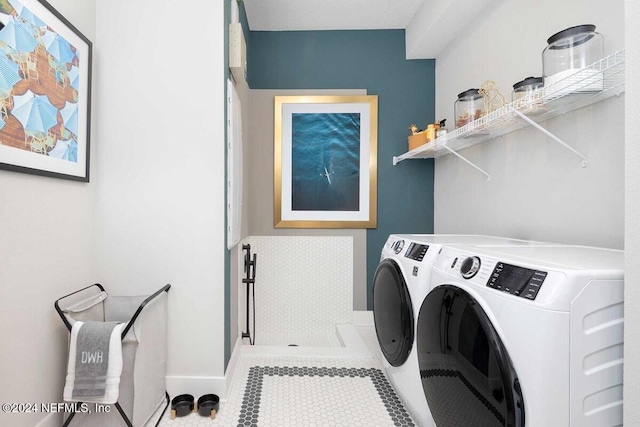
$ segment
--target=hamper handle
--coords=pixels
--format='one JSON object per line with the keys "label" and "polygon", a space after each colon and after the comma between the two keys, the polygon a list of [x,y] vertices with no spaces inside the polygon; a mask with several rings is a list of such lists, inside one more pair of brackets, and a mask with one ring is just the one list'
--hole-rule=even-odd
{"label": "hamper handle", "polygon": [[88,289],[94,286],[98,287],[102,293],[105,291],[102,285],[96,283],[87,287],[81,289],[64,296],[55,301],[54,306],[57,312],[61,318],[68,330],[71,331],[72,325],[68,321],[62,310],[60,309],[59,304],[60,301],[68,297]]}

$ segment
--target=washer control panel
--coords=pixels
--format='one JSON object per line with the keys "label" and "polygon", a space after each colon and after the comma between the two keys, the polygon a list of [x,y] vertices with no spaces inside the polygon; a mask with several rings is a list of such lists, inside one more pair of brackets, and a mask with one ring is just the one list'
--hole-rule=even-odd
{"label": "washer control panel", "polygon": [[498,261],[488,281],[486,286],[495,289],[535,301],[535,299],[547,275],[547,272],[529,269]]}
{"label": "washer control panel", "polygon": [[424,258],[424,257],[427,252],[429,245],[418,244],[414,242],[411,242],[406,252],[405,257],[411,259],[421,262]]}

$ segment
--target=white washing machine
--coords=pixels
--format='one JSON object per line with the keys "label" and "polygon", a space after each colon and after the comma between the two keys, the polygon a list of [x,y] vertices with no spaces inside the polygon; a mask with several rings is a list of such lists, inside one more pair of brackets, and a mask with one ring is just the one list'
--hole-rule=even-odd
{"label": "white washing machine", "polygon": [[527,246],[496,248],[469,247],[444,247],[432,269],[432,288],[422,304],[417,323],[417,352],[422,387],[436,425],[463,427],[601,427],[622,425],[623,338],[624,310],[623,251],[574,246],[546,247]]}
{"label": "white washing machine", "polygon": [[390,235],[382,251],[381,260],[374,275],[373,292],[373,312],[378,340],[384,357],[385,370],[404,405],[421,427],[432,427],[433,423],[423,391],[419,375],[418,360],[415,349],[415,335],[417,316],[423,301],[431,287],[431,268],[437,259],[438,253],[444,244],[470,244],[504,246],[525,246],[542,243],[498,237],[473,235]]}

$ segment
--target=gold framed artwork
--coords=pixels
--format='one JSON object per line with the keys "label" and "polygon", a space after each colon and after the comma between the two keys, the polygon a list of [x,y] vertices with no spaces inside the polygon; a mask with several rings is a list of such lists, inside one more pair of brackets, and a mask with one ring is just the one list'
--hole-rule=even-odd
{"label": "gold framed artwork", "polygon": [[279,228],[377,228],[377,173],[378,97],[374,95],[358,96],[275,96],[274,133],[274,227]]}

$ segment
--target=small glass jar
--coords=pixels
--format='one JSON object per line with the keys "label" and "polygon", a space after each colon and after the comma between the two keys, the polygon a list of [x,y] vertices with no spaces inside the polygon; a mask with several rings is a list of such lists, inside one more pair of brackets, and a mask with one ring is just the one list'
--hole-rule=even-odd
{"label": "small glass jar", "polygon": [[531,100],[531,95],[536,91],[544,87],[543,81],[543,77],[528,77],[518,82],[513,85],[512,97],[512,101],[514,102],[523,97],[528,96]]}
{"label": "small glass jar", "polygon": [[479,93],[479,89],[470,89],[466,91],[458,94],[458,98],[454,105],[455,123],[456,128],[461,127],[478,119],[484,115],[484,97]]}
{"label": "small glass jar", "polygon": [[604,54],[604,43],[602,35],[596,32],[596,26],[587,24],[568,28],[553,35],[547,41],[548,45],[542,53],[544,86],[548,87],[583,69],[593,63],[603,58]]}

